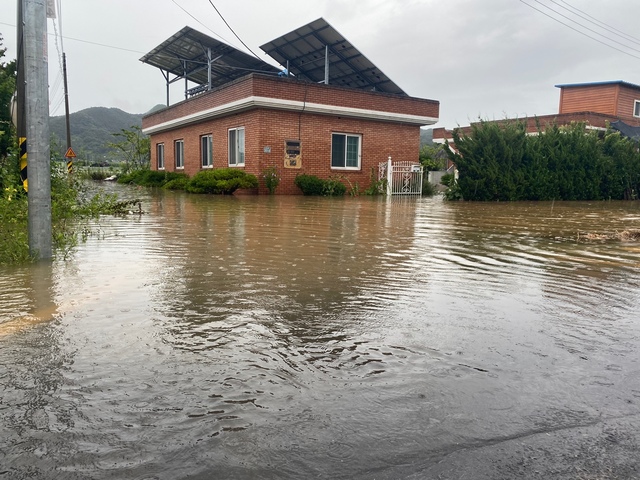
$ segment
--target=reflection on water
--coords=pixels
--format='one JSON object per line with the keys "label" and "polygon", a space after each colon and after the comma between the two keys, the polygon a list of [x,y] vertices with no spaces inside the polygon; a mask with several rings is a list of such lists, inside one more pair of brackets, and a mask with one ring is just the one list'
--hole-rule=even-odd
{"label": "reflection on water", "polygon": [[4,270],[0,278],[0,377],[2,381],[0,457],[0,478],[283,478],[419,478],[454,452],[474,449],[530,434],[589,424],[594,419],[632,414],[640,394],[638,359],[640,281],[638,243],[576,241],[578,232],[609,232],[638,226],[640,211],[636,203],[447,204],[438,199],[216,197],[138,192],[147,214],[123,219],[104,219],[99,231],[66,262]]}

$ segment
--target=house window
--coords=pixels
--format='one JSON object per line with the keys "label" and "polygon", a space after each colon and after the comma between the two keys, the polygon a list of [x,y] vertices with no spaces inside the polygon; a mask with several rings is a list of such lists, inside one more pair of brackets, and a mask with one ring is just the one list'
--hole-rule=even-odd
{"label": "house window", "polygon": [[164,162],[164,145],[163,143],[159,143],[156,147],[157,161],[157,169],[160,170],[164,170],[165,167]]}
{"label": "house window", "polygon": [[331,167],[337,169],[352,169],[359,170],[360,168],[361,152],[361,136],[359,135],[336,133],[332,133],[332,139],[331,162]]}
{"label": "house window", "polygon": [[245,162],[245,132],[244,127],[229,129],[229,166],[244,166]]}
{"label": "house window", "polygon": [[201,138],[201,164],[202,168],[212,168],[213,164],[212,150],[213,144],[212,139],[212,135],[210,134],[208,135],[203,135]]}
{"label": "house window", "polygon": [[636,117],[640,117],[640,100],[635,100],[634,105],[634,116]]}
{"label": "house window", "polygon": [[176,169],[184,169],[184,140],[176,140],[174,144],[174,151],[175,163]]}

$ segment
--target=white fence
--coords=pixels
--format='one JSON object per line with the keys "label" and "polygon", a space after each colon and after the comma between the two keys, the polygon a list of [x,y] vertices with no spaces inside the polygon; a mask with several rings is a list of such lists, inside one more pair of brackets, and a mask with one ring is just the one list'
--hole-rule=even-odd
{"label": "white fence", "polygon": [[392,162],[391,157],[387,161],[379,164],[379,180],[386,179],[387,187],[387,195],[422,195],[423,172],[423,168],[421,164],[417,162],[408,161]]}

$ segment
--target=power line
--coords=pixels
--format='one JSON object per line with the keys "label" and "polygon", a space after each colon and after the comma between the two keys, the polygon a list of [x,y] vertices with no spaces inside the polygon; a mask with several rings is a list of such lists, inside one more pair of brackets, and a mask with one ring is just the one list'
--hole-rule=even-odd
{"label": "power line", "polygon": [[620,45],[624,47],[637,52],[640,53],[640,50],[636,49],[605,35],[594,30],[563,14],[544,4],[539,0],[533,0],[537,3],[541,5],[550,10],[556,14],[578,25],[583,28],[600,36],[610,41]]}
{"label": "power line", "polygon": [[229,24],[214,4],[212,0],[209,0],[209,2],[225,24],[234,35],[242,44],[250,52],[258,59],[260,59],[257,54],[250,49],[245,43],[236,33]]}
{"label": "power line", "polygon": [[[609,31],[623,37],[626,37],[631,40],[635,43],[639,43],[640,41],[638,38],[628,34],[606,23],[601,21],[576,7],[570,4],[564,0],[559,0],[573,10],[582,14],[589,18],[592,23],[602,25],[605,30],[610,29]],[[549,0],[556,4],[558,3],[554,0]],[[562,7],[562,5],[558,5]]]}
{"label": "power line", "polygon": [[178,4],[176,0],[172,0],[172,2],[182,10],[193,19],[212,33],[219,38],[227,43],[231,43],[230,42],[210,28],[193,15],[182,6]]}
{"label": "power line", "polygon": [[[520,0],[520,2],[559,23],[571,29],[584,36],[626,55],[630,56],[637,59],[640,59],[640,57],[621,49],[611,45],[580,30],[558,19],[539,9],[534,6],[527,3],[523,0]],[[635,50],[634,48],[630,50]]]}
{"label": "power line", "polygon": [[[145,54],[146,52],[130,49],[122,47],[117,47],[117,46],[100,43],[66,36],[67,37],[60,37],[65,39],[79,42],[113,49],[130,52],[138,54]],[[11,24],[3,22],[0,22],[0,24],[16,28],[16,25]],[[47,34],[50,36],[53,36],[52,32]]]}

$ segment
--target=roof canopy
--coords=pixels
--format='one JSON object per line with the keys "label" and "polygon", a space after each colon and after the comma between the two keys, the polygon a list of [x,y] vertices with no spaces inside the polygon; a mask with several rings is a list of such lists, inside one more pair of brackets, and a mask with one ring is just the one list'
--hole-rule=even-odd
{"label": "roof canopy", "polygon": [[[389,93],[407,96],[405,92],[393,82],[324,19],[320,18],[312,22],[263,45],[262,49],[284,67],[288,67],[288,73],[298,79],[318,83],[325,83],[350,88]],[[181,79],[195,83],[196,87],[189,89],[185,86],[185,97],[218,87],[252,72],[270,73],[283,75],[282,70],[266,62],[189,27],[185,27],[141,58],[142,62],[159,68],[165,77],[167,85],[167,106],[169,102],[169,84]]]}
{"label": "roof canopy", "polygon": [[598,82],[582,83],[564,84],[554,85],[558,88],[564,88],[585,87],[599,86],[610,85],[621,85],[636,89],[640,89],[639,85],[634,84],[620,80],[616,80],[614,81],[606,81]]}
{"label": "roof canopy", "polygon": [[320,18],[291,32],[261,46],[260,48],[285,67],[288,66],[289,72],[297,77],[314,82],[320,83],[325,81],[325,69],[328,52],[328,84],[353,88],[406,95],[406,93],[385,75],[354,46],[322,18]]}
{"label": "roof canopy", "polygon": [[[211,89],[243,76],[250,72],[258,72],[278,73],[279,69],[255,57],[195,30],[189,27],[185,27],[140,59],[144,63],[157,67],[163,71],[168,83],[184,78],[199,85],[201,90]],[[173,79],[169,79],[169,75],[174,75]]]}
{"label": "roof canopy", "polygon": [[632,126],[627,124],[622,121],[618,120],[619,121],[614,121],[609,124],[613,129],[619,131],[622,135],[636,142],[640,142],[640,127],[636,126]]}

